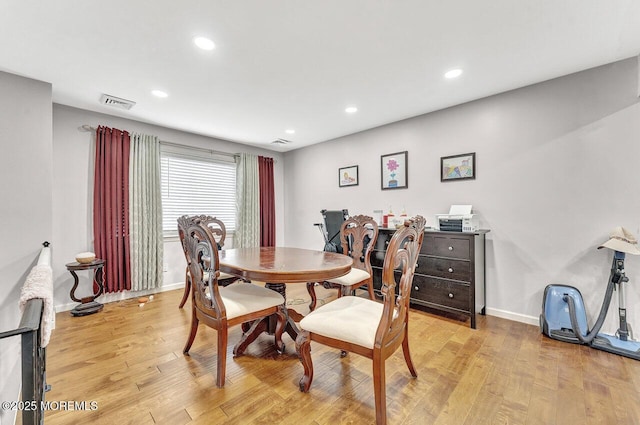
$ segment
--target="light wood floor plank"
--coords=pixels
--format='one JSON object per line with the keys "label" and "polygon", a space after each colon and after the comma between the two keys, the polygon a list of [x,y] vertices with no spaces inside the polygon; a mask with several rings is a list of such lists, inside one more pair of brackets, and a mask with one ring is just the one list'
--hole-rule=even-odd
{"label": "light wood floor plank", "polygon": [[[232,358],[233,345],[242,336],[240,327],[233,327],[229,335],[226,385],[221,390],[215,386],[216,362],[216,333],[202,324],[188,357],[181,353],[190,327],[190,302],[182,309],[177,308],[183,290],[159,293],[142,308],[134,299],[107,304],[102,312],[84,317],[71,317],[68,312],[60,313],[48,348],[47,379],[53,390],[45,395],[48,401],[97,401],[98,411],[47,411],[45,417],[47,425],[70,424],[275,424],[306,425],[375,424],[371,361],[353,354],[341,359],[338,351],[313,343],[314,380],[309,393],[299,393],[298,382],[302,374],[302,366],[296,356],[294,342],[285,335],[286,352],[281,356],[274,350],[272,337],[263,334],[239,358]],[[472,331],[466,323],[412,309],[410,315],[410,342],[412,359],[418,373],[418,379],[411,378],[400,350],[387,360],[387,403],[389,424],[483,425],[487,424],[562,425],[606,423],[640,424],[640,362],[582,346],[555,341],[541,335],[538,328],[493,317],[478,316],[478,329]],[[291,293],[293,299],[304,299],[306,290],[300,285],[301,293]]]}

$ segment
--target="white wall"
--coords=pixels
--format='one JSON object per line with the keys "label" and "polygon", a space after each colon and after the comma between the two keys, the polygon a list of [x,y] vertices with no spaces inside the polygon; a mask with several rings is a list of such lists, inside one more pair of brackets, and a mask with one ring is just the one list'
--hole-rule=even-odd
{"label": "white wall", "polygon": [[[45,83],[0,72],[0,216],[2,223],[0,231],[0,332],[16,328],[22,315],[18,307],[20,290],[30,269],[35,265],[43,242],[47,240],[52,242],[52,255],[56,258],[56,244],[52,237],[52,174],[51,85]],[[20,336],[0,340],[0,401],[17,401],[21,382],[20,351]],[[0,410],[0,423],[13,424],[16,412]]]}
{"label": "white wall", "polygon": [[[54,293],[54,303],[58,311],[71,308],[75,305],[68,295],[74,280],[65,268],[66,263],[73,261],[76,253],[89,250],[93,252],[93,242],[91,218],[92,211],[93,151],[95,132],[83,132],[78,130],[81,125],[99,126],[103,125],[129,131],[155,135],[161,140],[176,143],[231,153],[247,152],[275,158],[274,174],[276,201],[276,241],[281,244],[284,240],[283,187],[284,161],[281,153],[265,150],[134,121],[55,104],[53,110],[53,205],[54,239],[56,243],[57,260],[53,265]],[[184,284],[184,255],[177,238],[165,240],[164,250],[166,271],[164,275],[164,287],[170,287],[175,283]],[[79,275],[81,280],[76,295],[81,296],[88,295],[91,287],[89,282],[90,276],[87,271],[85,275]],[[110,294],[99,299],[101,302],[123,298],[122,294],[115,295]],[[232,247],[227,242],[226,247]]]}
{"label": "white wall", "polygon": [[[22,283],[45,238],[53,243],[55,305],[69,304],[71,277],[63,266],[78,252],[91,249],[90,198],[92,134],[78,131],[80,125],[104,125],[156,135],[163,140],[231,152],[245,151],[275,157],[277,244],[322,249],[322,236],[312,224],[320,221],[319,210],[347,208],[353,213],[371,213],[374,209],[405,208],[409,214],[424,214],[433,225],[433,215],[447,211],[451,203],[472,203],[485,227],[491,228],[487,243],[487,305],[489,313],[535,323],[540,310],[543,289],[549,282],[577,285],[585,296],[591,316],[596,316],[609,272],[611,251],[595,249],[614,226],[623,225],[637,235],[640,231],[640,181],[634,173],[640,154],[640,106],[638,102],[638,70],[635,58],[381,127],[288,153],[284,155],[147,124],[51,104],[51,85],[0,72],[0,175],[2,179],[0,215],[5,225],[0,228],[0,330],[12,329],[19,321],[17,302]],[[380,154],[409,150],[409,189],[380,191]],[[475,181],[440,183],[439,157],[464,152],[477,152],[478,172]],[[11,401],[18,395],[18,343],[6,340],[0,343],[0,397]],[[628,258],[630,321],[640,327],[640,257]],[[182,254],[175,242],[165,245],[170,268],[165,277],[166,284],[183,279]],[[360,186],[341,188],[337,187],[338,167],[360,165]],[[611,313],[605,328],[610,332],[616,328]],[[6,413],[0,412],[0,423],[11,423]]]}
{"label": "white wall", "polygon": [[[448,212],[450,204],[472,204],[484,227],[492,230],[487,236],[487,305],[488,313],[536,324],[540,313],[544,287],[551,283],[575,285],[582,291],[592,318],[597,315],[609,274],[612,251],[595,249],[615,226],[623,225],[637,236],[640,229],[640,180],[635,172],[640,155],[640,114],[637,59],[627,60],[534,85],[287,153],[285,205],[286,243],[291,246],[322,248],[322,235],[312,224],[321,220],[319,210],[348,208],[350,212],[371,214],[376,209],[400,211],[404,206],[409,214],[423,214],[431,225],[435,225],[435,214]],[[381,191],[380,186],[380,155],[408,150],[408,189]],[[477,179],[470,181],[440,183],[440,157],[476,151]],[[631,256],[627,259],[628,290],[629,320],[640,329],[640,258]],[[359,165],[360,185],[338,189],[338,167]],[[610,332],[616,330],[615,311],[613,307],[604,329]]]}

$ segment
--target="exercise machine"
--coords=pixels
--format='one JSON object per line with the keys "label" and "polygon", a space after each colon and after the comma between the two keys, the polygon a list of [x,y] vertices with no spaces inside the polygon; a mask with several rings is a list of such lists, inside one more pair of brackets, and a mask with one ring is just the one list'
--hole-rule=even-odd
{"label": "exercise machine", "polygon": [[[633,341],[632,327],[627,321],[627,316],[625,292],[625,285],[629,280],[625,273],[624,265],[626,253],[638,255],[640,251],[636,246],[637,242],[629,232],[622,228],[617,228],[608,242],[598,248],[611,248],[614,252],[611,267],[611,271],[604,298],[598,317],[592,329],[589,330],[585,307],[581,293],[575,287],[563,285],[549,285],[545,288],[540,323],[541,332],[551,338],[566,342],[587,345],[591,347],[638,360],[640,360],[640,341]],[[619,328],[614,335],[599,333],[608,312],[614,290],[618,295],[618,310]]]}
{"label": "exercise machine", "polygon": [[324,209],[320,211],[324,220],[322,223],[313,224],[319,228],[323,236],[325,242],[324,251],[342,253],[342,247],[340,239],[340,233],[343,222],[349,218],[349,214],[347,209],[337,210],[328,210]]}

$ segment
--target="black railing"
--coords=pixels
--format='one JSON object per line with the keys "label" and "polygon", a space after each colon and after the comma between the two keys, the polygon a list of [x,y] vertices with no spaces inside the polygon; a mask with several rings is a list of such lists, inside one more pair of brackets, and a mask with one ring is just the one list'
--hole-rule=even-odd
{"label": "black railing", "polygon": [[[16,405],[17,410],[22,411],[22,425],[39,425],[44,423],[44,392],[49,391],[50,386],[46,384],[46,347],[42,346],[41,327],[44,304],[43,298],[35,298],[27,301],[25,305],[20,323],[18,328],[0,333],[0,339],[21,335],[21,346],[22,394],[21,401]],[[44,246],[48,247],[49,243],[45,241]]]}

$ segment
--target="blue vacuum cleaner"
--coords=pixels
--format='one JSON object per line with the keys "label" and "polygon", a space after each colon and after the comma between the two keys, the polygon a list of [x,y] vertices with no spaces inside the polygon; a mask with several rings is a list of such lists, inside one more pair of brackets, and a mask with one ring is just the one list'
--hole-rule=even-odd
{"label": "blue vacuum cleaner", "polygon": [[[585,306],[579,290],[572,286],[560,285],[549,285],[545,288],[540,323],[541,332],[551,338],[566,342],[587,345],[591,347],[638,360],[640,360],[640,342],[633,341],[632,329],[627,319],[625,292],[625,284],[630,280],[625,276],[624,263],[626,254],[640,255],[640,250],[637,246],[637,241],[632,234],[622,227],[618,227],[610,234],[610,239],[597,249],[608,248],[614,251],[610,276],[599,315],[593,328],[589,331]],[[615,335],[610,335],[599,333],[607,314],[614,291],[618,293],[618,305],[619,327]]]}

